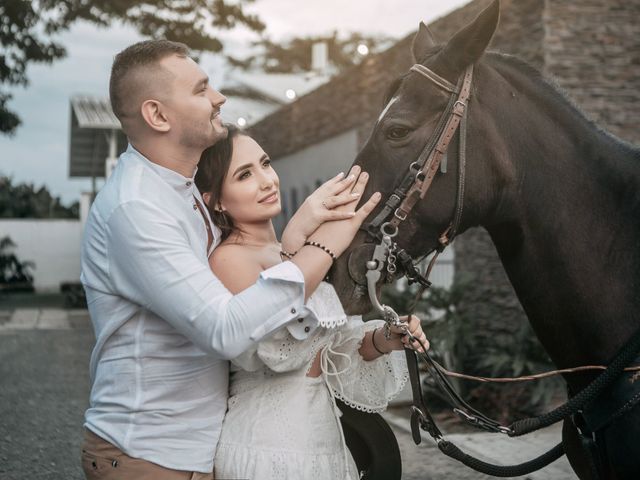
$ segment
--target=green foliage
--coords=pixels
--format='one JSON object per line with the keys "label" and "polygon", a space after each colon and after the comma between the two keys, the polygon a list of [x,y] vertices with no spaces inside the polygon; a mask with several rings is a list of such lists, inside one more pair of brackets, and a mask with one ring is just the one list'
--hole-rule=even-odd
{"label": "green foliage", "polygon": [[0,86],[4,87],[0,92],[0,133],[13,134],[21,122],[18,115],[6,106],[12,97],[5,89],[11,85],[28,86],[27,67],[30,63],[50,63],[67,55],[64,46],[50,37],[69,29],[76,21],[83,20],[99,26],[107,26],[115,22],[132,25],[144,36],[184,42],[196,51],[220,51],[223,45],[213,32],[243,24],[254,31],[263,31],[264,25],[256,16],[244,13],[244,6],[254,0],[149,0],[143,1],[121,0],[114,1],[86,0],[3,0],[0,4]]}
{"label": "green foliage", "polygon": [[[503,334],[489,335],[491,340],[487,342],[487,332],[480,332],[473,312],[460,308],[465,299],[465,291],[474,281],[473,277],[458,275],[450,289],[431,287],[417,303],[415,311],[423,321],[423,327],[431,343],[431,352],[442,365],[451,370],[472,375],[498,377],[513,377],[538,373],[555,368],[527,321],[522,323],[512,335]],[[472,405],[485,410],[499,420],[512,420],[517,417],[535,414],[544,409],[554,398],[562,394],[564,384],[560,376],[547,379],[528,382],[508,383],[481,383],[452,379],[454,383]],[[392,287],[384,290],[382,301],[400,312],[408,311],[413,303],[417,287],[413,286],[401,291]],[[479,342],[481,335],[485,340]]]}
{"label": "green foliage", "polygon": [[339,72],[359,63],[363,57],[357,51],[358,46],[362,44],[367,46],[370,52],[379,51],[391,42],[388,37],[369,36],[360,33],[352,32],[345,38],[339,37],[336,31],[330,35],[307,37],[296,37],[282,43],[277,43],[267,38],[254,42],[254,46],[259,47],[261,53],[242,59],[227,56],[232,65],[244,69],[256,68],[271,73],[296,73],[310,71],[312,66],[312,47],[315,43],[322,42],[326,43],[328,48],[328,57],[332,65]]}
{"label": "green foliage", "polygon": [[0,291],[24,290],[33,291],[33,277],[29,271],[35,267],[35,263],[28,261],[21,261],[10,251],[16,246],[10,237],[6,236],[0,239]]}
{"label": "green foliage", "polygon": [[36,189],[33,184],[13,184],[12,179],[8,177],[0,175],[0,218],[79,218],[79,203],[75,202],[69,207],[62,205],[59,197],[53,197],[45,186]]}

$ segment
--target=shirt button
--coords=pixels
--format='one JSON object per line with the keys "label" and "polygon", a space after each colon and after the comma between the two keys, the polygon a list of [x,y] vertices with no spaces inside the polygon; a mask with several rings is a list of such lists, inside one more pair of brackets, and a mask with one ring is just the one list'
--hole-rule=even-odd
{"label": "shirt button", "polygon": [[193,209],[196,210],[198,209],[197,203],[196,205],[194,202],[193,207]]}
{"label": "shirt button", "polygon": [[294,308],[291,309],[291,314],[296,314],[296,309]]}
{"label": "shirt button", "polygon": [[305,333],[309,333],[310,329],[309,325],[308,327],[307,325],[304,329]]}
{"label": "shirt button", "polygon": [[299,318],[296,320],[300,323],[302,323],[304,319],[303,318]]}
{"label": "shirt button", "polygon": [[191,181],[187,181],[186,184],[187,187],[189,187],[193,184],[192,183]]}

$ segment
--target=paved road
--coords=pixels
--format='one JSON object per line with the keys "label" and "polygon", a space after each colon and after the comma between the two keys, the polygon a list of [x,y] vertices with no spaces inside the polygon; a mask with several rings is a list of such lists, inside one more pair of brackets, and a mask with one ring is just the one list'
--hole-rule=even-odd
{"label": "paved road", "polygon": [[[0,310],[0,480],[45,479],[79,480],[83,478],[79,464],[82,417],[88,401],[88,367],[90,350],[94,340],[86,311],[71,311],[55,309],[21,309],[14,312]],[[390,415],[388,419],[397,435],[403,457],[403,480],[469,480],[493,478],[475,473],[443,455],[428,438],[419,446],[415,446],[408,432],[408,423],[405,417]],[[465,450],[489,460],[501,459],[515,463],[523,461],[553,445],[560,436],[557,430],[530,437],[520,442],[488,434],[476,433],[472,435],[457,434],[447,437]],[[575,479],[566,461],[562,459],[541,472],[526,478],[533,480],[564,480]]]}
{"label": "paved road", "polygon": [[0,315],[0,480],[35,479],[82,479],[79,460],[83,414],[88,402],[88,364],[93,334],[84,311],[69,315],[67,311],[54,311],[22,310],[15,316]]}

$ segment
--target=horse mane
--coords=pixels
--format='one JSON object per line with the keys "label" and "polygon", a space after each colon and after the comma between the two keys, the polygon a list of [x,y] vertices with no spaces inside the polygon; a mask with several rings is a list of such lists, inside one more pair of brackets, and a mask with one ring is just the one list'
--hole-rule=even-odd
{"label": "horse mane", "polygon": [[[640,161],[640,147],[622,139],[598,125],[575,103],[564,89],[551,79],[543,75],[539,70],[520,58],[516,56],[499,52],[492,51],[486,53],[484,57],[489,65],[497,69],[501,74],[505,74],[504,66],[517,71],[540,88],[545,97],[557,107],[562,107],[572,118],[577,119],[588,129],[601,136],[613,147],[630,154]],[[509,78],[508,74],[504,76]]]}

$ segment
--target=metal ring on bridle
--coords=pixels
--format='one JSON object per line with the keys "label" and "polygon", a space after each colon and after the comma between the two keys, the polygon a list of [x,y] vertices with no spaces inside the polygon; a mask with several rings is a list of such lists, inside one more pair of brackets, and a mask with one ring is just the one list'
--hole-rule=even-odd
{"label": "metal ring on bridle", "polygon": [[[393,225],[389,222],[386,222],[381,225],[380,230],[382,234],[392,238],[396,236],[398,232],[398,227]],[[391,232],[387,232],[387,226],[391,226],[392,230]]]}

